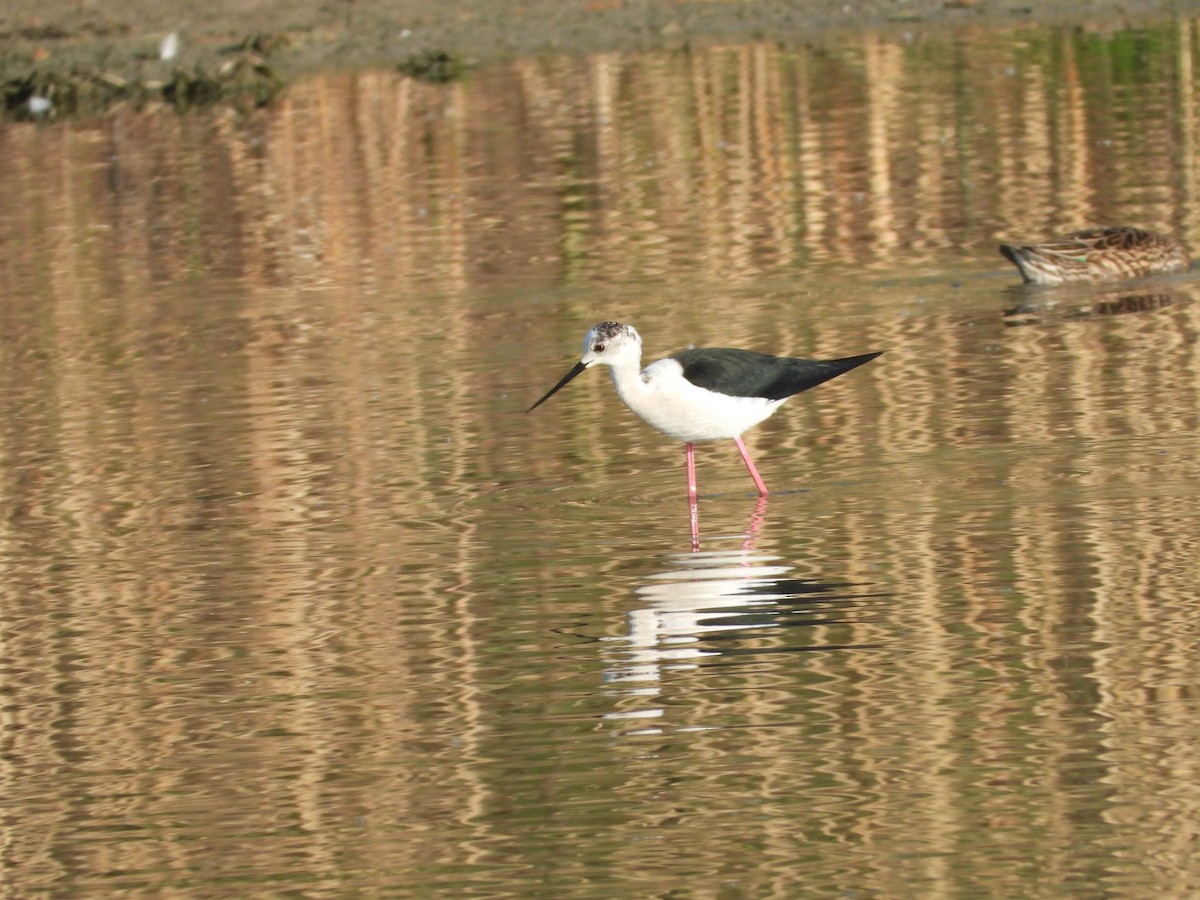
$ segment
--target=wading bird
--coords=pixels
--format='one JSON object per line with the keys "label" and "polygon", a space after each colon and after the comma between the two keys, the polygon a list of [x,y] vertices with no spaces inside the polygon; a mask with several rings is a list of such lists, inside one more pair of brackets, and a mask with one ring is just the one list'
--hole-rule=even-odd
{"label": "wading bird", "polygon": [[591,365],[608,365],[619,398],[639,417],[666,435],[685,442],[689,505],[692,511],[693,545],[698,539],[694,442],[732,437],[761,497],[769,493],[745,446],[741,435],[776,412],[789,397],[814,387],[876,358],[883,351],[828,361],[779,357],[747,350],[722,348],[685,350],[641,368],[642,340],[636,329],[626,323],[602,322],[590,329],[584,339],[581,360],[528,411],[535,409]]}

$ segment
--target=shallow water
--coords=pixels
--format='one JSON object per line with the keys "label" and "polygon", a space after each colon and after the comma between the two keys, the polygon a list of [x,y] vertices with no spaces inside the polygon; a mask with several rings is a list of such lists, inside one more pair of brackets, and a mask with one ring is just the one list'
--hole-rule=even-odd
{"label": "shallow water", "polygon": [[[1104,288],[1024,289],[995,252],[996,241],[1115,221],[1163,229],[1196,246],[1194,21],[1150,31],[1106,34],[1029,31],[844,43],[819,51],[769,46],[515,62],[443,90],[372,72],[319,78],[254,119],[126,111],[97,122],[3,128],[9,176],[0,183],[3,523],[0,527],[4,878],[14,894],[602,896],[1193,896],[1197,891],[1197,778],[1198,290],[1193,273]],[[829,358],[883,348],[885,356],[798,399],[746,438],[772,494],[760,503],[730,442],[699,447],[701,552],[690,553],[681,451],[622,408],[604,374],[588,373],[530,416],[524,411],[574,363],[586,327],[605,318],[635,321],[653,358],[695,343]]]}

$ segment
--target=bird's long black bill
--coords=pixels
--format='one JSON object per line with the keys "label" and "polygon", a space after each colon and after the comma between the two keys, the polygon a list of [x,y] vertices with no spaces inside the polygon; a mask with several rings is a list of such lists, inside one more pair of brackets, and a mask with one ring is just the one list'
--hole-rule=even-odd
{"label": "bird's long black bill", "polygon": [[547,400],[563,387],[587,368],[586,364],[582,362],[578,362],[561,380],[540,399],[526,411],[531,412]]}

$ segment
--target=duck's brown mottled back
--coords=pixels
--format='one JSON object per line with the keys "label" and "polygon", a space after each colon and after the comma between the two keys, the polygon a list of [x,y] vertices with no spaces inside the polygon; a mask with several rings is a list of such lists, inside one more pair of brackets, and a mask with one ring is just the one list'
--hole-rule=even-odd
{"label": "duck's brown mottled back", "polygon": [[1190,266],[1188,253],[1181,243],[1172,237],[1132,227],[1109,227],[1077,231],[1049,241],[1022,245],[1001,245],[999,252],[1017,266],[1026,282],[1044,284],[1115,281],[1184,270]]}

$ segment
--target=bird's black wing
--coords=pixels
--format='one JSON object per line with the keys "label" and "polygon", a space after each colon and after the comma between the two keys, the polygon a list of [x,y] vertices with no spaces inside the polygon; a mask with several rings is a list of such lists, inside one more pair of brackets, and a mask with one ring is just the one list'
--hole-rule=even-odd
{"label": "bird's black wing", "polygon": [[879,356],[880,352],[829,361],[787,358],[738,349],[717,348],[685,350],[672,356],[683,368],[683,377],[693,384],[715,392],[738,397],[760,397],[773,400],[780,400],[811,388],[851,370]]}

